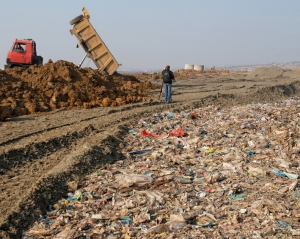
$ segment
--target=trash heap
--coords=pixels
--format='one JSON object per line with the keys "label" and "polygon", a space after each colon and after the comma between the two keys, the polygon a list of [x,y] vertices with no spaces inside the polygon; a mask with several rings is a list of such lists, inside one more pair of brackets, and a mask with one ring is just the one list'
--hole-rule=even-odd
{"label": "trash heap", "polygon": [[298,181],[300,145],[300,99],[295,98],[276,103],[254,104],[224,108],[212,106],[177,113],[173,112],[159,112],[148,118],[139,119],[134,125],[128,127],[128,136],[120,146],[124,153],[124,159],[108,165],[103,166],[87,177],[83,187],[79,188],[75,182],[70,183],[70,195],[53,205],[50,211],[34,224],[32,228],[24,233],[23,238],[145,238],[287,238],[300,236],[300,195]]}

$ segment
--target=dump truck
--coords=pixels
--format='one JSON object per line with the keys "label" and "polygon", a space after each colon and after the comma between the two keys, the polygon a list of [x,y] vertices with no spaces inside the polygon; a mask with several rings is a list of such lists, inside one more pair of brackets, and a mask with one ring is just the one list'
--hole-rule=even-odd
{"label": "dump truck", "polygon": [[34,40],[30,39],[15,39],[12,46],[10,50],[7,54],[6,61],[6,65],[4,65],[4,68],[22,67],[25,68],[35,64],[39,65],[43,65],[43,57],[37,55],[36,47],[36,43]]}
{"label": "dump truck", "polygon": [[105,71],[111,76],[116,70],[120,66],[109,50],[92,25],[89,20],[90,16],[86,8],[84,6],[82,10],[83,14],[76,17],[70,21],[70,25],[73,25],[73,27],[70,31],[71,34],[75,36],[78,40],[78,44],[84,49],[88,58],[92,59],[98,69]]}

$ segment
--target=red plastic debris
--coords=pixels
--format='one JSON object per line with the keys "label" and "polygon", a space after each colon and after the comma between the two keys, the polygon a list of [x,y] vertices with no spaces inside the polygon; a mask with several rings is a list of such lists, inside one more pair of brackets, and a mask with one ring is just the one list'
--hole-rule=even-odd
{"label": "red plastic debris", "polygon": [[199,117],[199,115],[195,113],[191,113],[191,115],[190,115],[192,119],[200,118]]}
{"label": "red plastic debris", "polygon": [[145,130],[144,130],[141,132],[142,136],[149,137],[161,138],[165,136],[164,135],[160,135],[152,133],[150,133]]}
{"label": "red plastic debris", "polygon": [[176,129],[176,130],[170,132],[169,135],[172,136],[178,137],[181,136],[181,137],[184,136],[185,133],[180,129]]}

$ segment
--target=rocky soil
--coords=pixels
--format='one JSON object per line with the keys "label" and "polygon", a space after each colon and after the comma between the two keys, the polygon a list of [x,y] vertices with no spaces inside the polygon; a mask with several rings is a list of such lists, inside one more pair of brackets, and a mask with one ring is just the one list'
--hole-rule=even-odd
{"label": "rocky soil", "polygon": [[142,83],[133,76],[116,74],[110,77],[107,73],[94,70],[90,68],[80,68],[72,63],[62,61],[52,62],[50,61],[42,66],[32,66],[27,69],[19,68],[8,69],[4,71],[0,71],[0,86],[1,90],[0,97],[0,121],[8,117],[24,115],[36,113],[47,112],[57,109],[65,108],[74,109],[78,109],[82,108],[87,109],[95,107],[114,107],[114,106],[151,100],[146,94],[147,89],[156,88],[149,82]]}

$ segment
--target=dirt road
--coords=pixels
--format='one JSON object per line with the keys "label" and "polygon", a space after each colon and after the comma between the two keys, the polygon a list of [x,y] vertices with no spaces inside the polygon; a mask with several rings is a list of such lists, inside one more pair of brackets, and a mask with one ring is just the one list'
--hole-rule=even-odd
{"label": "dirt road", "polygon": [[[11,118],[4,122],[0,123],[0,205],[0,238],[21,238],[22,232],[26,229],[41,215],[59,199],[66,196],[68,191],[68,182],[75,181],[80,185],[85,175],[96,169],[97,165],[108,163],[119,159],[124,137],[131,125],[141,118],[163,111],[177,112],[184,110],[213,104],[222,107],[229,107],[233,105],[277,101],[295,96],[300,96],[300,75],[298,71],[276,72],[266,74],[266,70],[252,73],[247,76],[240,74],[224,74],[194,77],[194,79],[178,80],[173,84],[173,103],[169,104],[163,103],[163,96],[158,102],[159,88],[152,91],[154,101],[108,108],[79,109],[81,110],[60,109],[40,115],[26,115],[15,118]],[[158,85],[162,84],[158,79],[151,81]]]}

